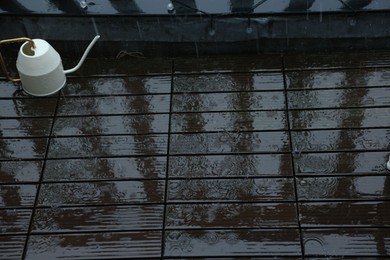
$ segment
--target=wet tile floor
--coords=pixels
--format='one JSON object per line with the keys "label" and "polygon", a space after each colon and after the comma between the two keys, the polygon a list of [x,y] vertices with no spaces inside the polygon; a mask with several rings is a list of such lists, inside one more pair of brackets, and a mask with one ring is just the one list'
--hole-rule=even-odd
{"label": "wet tile floor", "polygon": [[221,56],[205,58],[137,59],[126,57],[119,60],[89,59],[80,72],[69,78],[65,89],[52,97],[32,98],[10,83],[0,80],[0,232],[0,259],[126,259],[130,258],[167,259],[203,258],[226,259],[268,257],[295,259],[355,257],[389,258],[390,252],[390,173],[385,167],[390,151],[390,52],[377,52],[295,55]]}

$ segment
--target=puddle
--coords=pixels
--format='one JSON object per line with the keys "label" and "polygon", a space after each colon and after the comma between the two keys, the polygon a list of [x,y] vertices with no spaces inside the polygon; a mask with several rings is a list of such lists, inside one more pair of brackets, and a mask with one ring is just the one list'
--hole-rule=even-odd
{"label": "puddle", "polygon": [[243,178],[238,179],[196,180],[171,180],[168,184],[168,200],[173,202],[188,201],[248,201],[255,202],[253,201],[294,200],[293,185],[293,180],[289,178],[257,178],[253,179]]}
{"label": "puddle", "polygon": [[219,203],[217,204],[187,204],[169,205],[167,209],[167,215],[166,222],[167,228],[172,229],[199,228],[234,228],[238,226],[242,228],[249,228],[256,227],[260,228],[281,227],[297,227],[297,220],[293,203],[266,204],[254,203]]}
{"label": "puddle", "polygon": [[188,178],[195,177],[201,177],[205,178],[210,177],[247,177],[276,176],[281,175],[292,176],[291,159],[289,155],[271,155],[267,154],[261,155],[243,155],[219,155],[215,156],[211,155],[203,156],[199,155],[189,156],[176,156],[170,157],[169,170],[169,176],[174,178],[177,177],[184,177]]}
{"label": "puddle", "polygon": [[166,256],[176,257],[179,256],[183,257],[216,256],[256,256],[260,255],[273,257],[278,256],[300,256],[300,248],[298,234],[296,230],[261,230],[256,229],[252,230],[233,230],[213,231],[209,230],[201,231],[196,230],[176,231],[168,231],[166,237],[165,251]]}
{"label": "puddle", "polygon": [[44,175],[44,181],[82,181],[105,180],[117,180],[140,179],[161,179],[165,178],[166,164],[166,157],[141,157],[137,158],[98,158],[63,160],[47,160]]}

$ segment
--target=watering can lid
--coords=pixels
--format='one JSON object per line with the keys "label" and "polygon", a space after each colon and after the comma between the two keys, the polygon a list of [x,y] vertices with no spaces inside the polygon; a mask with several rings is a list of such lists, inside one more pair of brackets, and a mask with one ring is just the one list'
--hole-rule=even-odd
{"label": "watering can lid", "polygon": [[20,50],[20,54],[28,58],[37,57],[41,56],[47,53],[48,53],[49,49],[52,48],[50,44],[46,41],[42,39],[33,39],[34,45],[35,43],[35,48],[31,48],[32,52],[32,56],[31,54],[26,52],[26,48],[27,48],[32,45],[30,44],[32,43],[26,42],[21,46]]}

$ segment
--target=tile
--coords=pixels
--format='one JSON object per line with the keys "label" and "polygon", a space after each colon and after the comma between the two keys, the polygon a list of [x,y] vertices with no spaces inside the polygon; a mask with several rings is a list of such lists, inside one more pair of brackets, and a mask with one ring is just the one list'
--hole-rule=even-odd
{"label": "tile", "polygon": [[296,217],[296,209],[294,203],[269,203],[265,204],[257,203],[218,203],[216,204],[173,204],[167,205],[166,214],[166,229],[181,229],[230,228],[234,228],[238,227],[243,228],[272,228],[298,227],[298,221]]}
{"label": "tile", "polygon": [[171,117],[171,132],[191,132],[228,131],[234,132],[245,131],[268,130],[287,130],[286,116],[284,111],[259,111],[257,112],[230,112],[208,113],[187,113],[173,114]]}
{"label": "tile", "polygon": [[79,78],[69,78],[66,88],[63,89],[62,93],[66,96],[77,96],[75,97],[86,96],[111,95],[120,95],[145,94],[170,93],[171,85],[171,76],[162,76],[144,77],[140,76],[136,77],[123,77],[99,77],[89,78],[85,77]]}
{"label": "tile", "polygon": [[386,129],[354,129],[332,130],[310,131],[299,131],[291,133],[292,143],[294,149],[303,152],[309,152],[320,151],[324,152],[337,151],[362,151],[371,150],[375,151],[382,150],[390,150],[390,130],[385,128]]}
{"label": "tile", "polygon": [[390,227],[390,220],[388,217],[390,213],[390,201],[366,201],[364,202],[332,202],[310,203],[300,203],[299,205],[301,217],[300,218],[302,228],[314,227],[312,228],[327,227]]}
{"label": "tile", "polygon": [[122,158],[100,158],[78,159],[65,159],[47,160],[46,163],[44,173],[43,180],[52,182],[57,181],[83,181],[106,180],[146,179],[161,179],[165,178],[166,170],[166,157],[148,157]]}
{"label": "tile", "polygon": [[38,206],[46,206],[54,208],[62,206],[100,205],[125,204],[131,203],[135,204],[144,203],[162,203],[164,198],[164,191],[165,185],[164,181],[148,180],[143,181],[113,181],[77,183],[52,183],[42,184],[39,195],[38,202]]}
{"label": "tile", "polygon": [[283,92],[231,92],[229,93],[217,93],[185,94],[175,94],[172,98],[172,108],[173,112],[209,112],[232,111],[241,111],[264,110],[280,110],[285,108],[285,98]]}
{"label": "tile", "polygon": [[0,164],[0,184],[4,183],[27,182],[38,182],[39,180],[40,174],[42,171],[43,160],[28,161],[14,160],[12,161],[2,161]]}
{"label": "tile", "polygon": [[189,57],[177,58],[174,59],[175,73],[187,73],[228,72],[242,72],[265,71],[270,71],[277,70],[281,71],[282,67],[282,60],[280,54],[247,55],[243,54],[238,56],[236,55],[214,55],[212,59],[208,57],[194,58]]}
{"label": "tile", "polygon": [[390,72],[388,68],[378,68],[374,69],[366,68],[354,69],[323,70],[295,71],[287,72],[286,75],[289,89],[299,90],[303,90],[329,88],[341,88],[376,87],[387,86],[390,78]]}
{"label": "tile", "polygon": [[242,91],[255,91],[278,90],[283,90],[284,86],[283,75],[278,72],[273,73],[245,73],[213,74],[175,75],[173,79],[173,93],[192,93],[201,92],[205,93],[210,92],[224,92],[229,91],[233,92]]}
{"label": "tile", "polygon": [[388,256],[389,246],[389,233],[387,229],[378,229],[374,228],[364,229],[354,229],[339,228],[335,229],[327,229],[303,230],[303,239],[305,250],[305,254],[308,256],[316,256],[329,257],[336,256],[340,257],[349,256],[359,257],[368,256],[374,257],[375,256]]}
{"label": "tile", "polygon": [[294,161],[295,171],[297,175],[370,175],[387,174],[386,163],[388,159],[388,152],[341,152],[339,153],[311,153],[296,155]]}
{"label": "tile", "polygon": [[244,132],[234,133],[225,132],[221,133],[211,133],[189,134],[173,134],[170,136],[171,140],[170,145],[170,155],[187,154],[205,154],[222,153],[226,154],[231,153],[254,153],[258,152],[271,153],[286,152],[289,150],[288,137],[285,132]]}
{"label": "tile", "polygon": [[0,123],[1,135],[3,137],[17,137],[21,138],[26,137],[45,137],[50,135],[50,130],[52,122],[52,118],[33,118],[35,119],[27,118],[20,119],[0,119]]}
{"label": "tile", "polygon": [[355,51],[347,52],[319,53],[321,52],[316,53],[301,55],[303,54],[292,54],[284,55],[286,69],[330,69],[347,67],[350,68],[366,68],[375,67],[388,66],[390,62],[390,52],[386,51],[380,51],[370,50],[368,51]]}
{"label": "tile", "polygon": [[136,230],[161,230],[163,223],[163,205],[133,205],[129,206],[107,206],[85,207],[57,208],[39,208],[35,211],[32,230],[32,234],[45,232],[52,233],[79,232],[92,232]]}
{"label": "tile", "polygon": [[169,112],[169,107],[170,99],[169,95],[136,95],[134,96],[117,96],[101,97],[103,96],[95,97],[62,97],[59,102],[58,113],[59,116],[79,116],[104,115],[127,114],[165,113]]}
{"label": "tile", "polygon": [[55,121],[53,131],[53,136],[65,136],[104,135],[133,134],[168,133],[168,123],[169,121],[168,114],[146,114],[144,115],[132,115],[110,116],[98,116],[76,117],[58,117]]}
{"label": "tile", "polygon": [[0,160],[21,159],[44,159],[48,140],[48,138],[20,139],[12,138],[14,139],[0,139]]}
{"label": "tile", "polygon": [[[139,58],[124,55],[126,56],[115,58],[106,58],[92,57],[92,56],[85,60],[84,65],[77,71],[72,75],[85,76],[104,76],[145,75],[166,74],[170,74],[172,71],[172,59],[164,57],[149,57],[145,58],[141,56]],[[69,59],[64,61],[64,67],[69,63],[69,67],[74,66],[75,62],[74,59],[70,60]],[[119,55],[122,50],[118,50]]]}
{"label": "tile", "polygon": [[55,259],[59,258],[76,259],[84,258],[95,259],[142,258],[159,257],[161,254],[161,232],[153,231],[146,231],[144,232],[107,232],[103,233],[71,234],[34,235],[30,237],[27,247],[26,260],[37,259]]}
{"label": "tile", "polygon": [[294,194],[293,180],[290,178],[235,178],[233,179],[196,179],[170,180],[168,183],[168,191],[167,198],[169,202],[225,202],[249,202],[272,201],[289,201],[295,199]]}
{"label": "tile", "polygon": [[296,71],[286,72],[286,76],[287,84],[289,90],[304,90],[317,89],[336,88],[340,88],[347,87],[346,76],[347,71],[343,70],[311,70],[307,71]]}
{"label": "tile", "polygon": [[307,201],[314,200],[384,200],[390,198],[390,191],[388,188],[390,181],[390,176],[361,176],[359,177],[316,177],[298,178],[297,183],[297,191],[299,200],[303,200]]}
{"label": "tile", "polygon": [[0,232],[2,235],[13,234],[27,234],[29,229],[30,219],[32,214],[32,210],[30,209],[0,209]]}
{"label": "tile", "polygon": [[379,108],[364,108],[342,109],[330,109],[318,110],[314,109],[306,110],[292,110],[289,114],[291,129],[295,130],[328,129],[336,128],[340,129],[361,128],[361,127],[368,128],[377,128],[390,125],[390,107],[383,107]]}
{"label": "tile", "polygon": [[117,156],[148,155],[146,156],[166,154],[167,152],[167,135],[160,135],[154,134],[156,135],[114,136],[98,136],[53,138],[51,141],[48,154],[48,158],[61,158],[94,157]]}
{"label": "tile", "polygon": [[18,260],[22,259],[22,256],[26,237],[25,236],[15,235],[11,235],[7,236],[0,236],[0,259],[5,260]]}
{"label": "tile", "polygon": [[56,98],[47,97],[49,98],[31,98],[7,99],[1,100],[0,105],[0,118],[7,118],[14,117],[12,118],[23,117],[42,117],[53,116],[55,111],[56,103]]}
{"label": "tile", "polygon": [[293,176],[291,157],[289,154],[266,154],[256,155],[240,154],[238,155],[204,155],[182,156],[171,156],[169,159],[169,178],[194,178],[237,177],[251,177],[274,176]]}
{"label": "tile", "polygon": [[34,203],[37,190],[37,186],[29,184],[22,184],[20,185],[0,185],[0,208],[30,207],[34,206]]}
{"label": "tile", "polygon": [[353,88],[321,90],[293,91],[288,92],[289,108],[292,109],[296,109],[341,108],[345,107],[348,108],[381,107],[390,106],[390,88],[386,88],[365,88],[353,89]]}
{"label": "tile", "polygon": [[213,256],[236,257],[243,256],[247,257],[254,256],[272,257],[281,256],[299,256],[301,253],[298,231],[293,229],[268,230],[250,229],[248,230],[197,230],[167,231],[165,238],[165,256],[170,257],[208,257]]}

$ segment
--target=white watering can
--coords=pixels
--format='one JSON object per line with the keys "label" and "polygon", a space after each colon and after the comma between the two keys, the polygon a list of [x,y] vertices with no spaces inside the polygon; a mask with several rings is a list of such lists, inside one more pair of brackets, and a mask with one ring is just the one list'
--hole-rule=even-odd
{"label": "white watering can", "polygon": [[74,68],[64,71],[61,58],[57,51],[47,42],[45,40],[39,39],[19,38],[0,41],[0,43],[8,43],[20,41],[26,41],[20,48],[16,64],[20,79],[14,79],[9,76],[0,53],[0,62],[5,72],[8,79],[14,82],[22,81],[21,82],[23,90],[27,93],[34,96],[45,96],[53,94],[63,88],[66,83],[66,74],[72,73],[80,68],[89,52],[100,36],[98,34],[89,45],[77,65]]}

